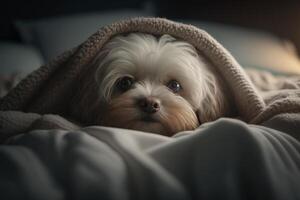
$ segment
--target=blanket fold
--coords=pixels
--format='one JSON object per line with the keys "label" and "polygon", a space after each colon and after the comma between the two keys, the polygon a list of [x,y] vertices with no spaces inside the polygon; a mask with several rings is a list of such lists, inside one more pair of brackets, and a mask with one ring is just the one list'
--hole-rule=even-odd
{"label": "blanket fold", "polygon": [[2,199],[42,199],[46,200],[61,199],[74,199],[149,200],[163,200],[170,199],[174,200],[215,199],[229,200],[236,199],[250,199],[295,200],[300,198],[299,186],[300,182],[300,143],[291,137],[278,131],[264,127],[250,125],[234,119],[220,119],[212,123],[208,123],[189,134],[184,135],[173,138],[129,130],[103,127],[97,126],[84,128],[78,131],[46,130],[33,131],[8,140],[5,145],[0,145],[0,190]]}
{"label": "blanket fold", "polygon": [[41,114],[56,114],[68,119],[72,119],[69,109],[70,100],[76,91],[80,82],[79,76],[87,70],[89,65],[106,42],[116,35],[134,32],[139,32],[157,35],[168,34],[191,43],[197,50],[213,64],[214,69],[217,73],[224,81],[228,89],[229,101],[234,102],[234,109],[238,110],[237,116],[231,116],[251,123],[260,124],[270,119],[278,114],[287,113],[300,113],[300,92],[299,88],[294,88],[288,92],[280,90],[276,91],[273,95],[265,96],[255,84],[255,80],[250,78],[229,52],[220,44],[206,32],[194,26],[175,22],[166,19],[158,18],[135,18],[114,23],[103,27],[79,46],[71,50],[66,52],[48,64],[40,68],[28,76],[15,87],[10,93],[0,100],[0,111],[7,111],[11,110]]}

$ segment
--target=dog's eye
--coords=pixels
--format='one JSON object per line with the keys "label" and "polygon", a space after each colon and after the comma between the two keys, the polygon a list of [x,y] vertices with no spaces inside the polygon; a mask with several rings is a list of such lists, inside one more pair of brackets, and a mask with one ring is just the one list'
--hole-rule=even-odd
{"label": "dog's eye", "polygon": [[174,93],[178,93],[182,88],[179,82],[175,80],[172,80],[167,83],[167,87],[173,91]]}
{"label": "dog's eye", "polygon": [[130,89],[132,86],[134,82],[134,79],[130,77],[122,77],[124,78],[120,78],[117,82],[116,87],[120,90],[124,92]]}

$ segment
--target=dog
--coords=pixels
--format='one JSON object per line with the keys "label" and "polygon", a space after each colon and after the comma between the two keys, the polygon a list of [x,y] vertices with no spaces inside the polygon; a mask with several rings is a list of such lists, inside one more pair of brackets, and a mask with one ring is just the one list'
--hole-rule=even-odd
{"label": "dog", "polygon": [[95,58],[87,71],[82,77],[80,81],[79,91],[73,103],[72,113],[82,121],[86,121],[91,124],[113,127],[131,129],[164,135],[171,136],[180,131],[194,130],[202,123],[216,119],[226,112],[226,102],[224,98],[224,92],[222,88],[222,84],[215,74],[211,63],[205,57],[200,55],[196,48],[187,42],[181,40],[169,35],[156,36],[144,33],[132,33],[125,35],[119,35],[114,37],[105,44]]}

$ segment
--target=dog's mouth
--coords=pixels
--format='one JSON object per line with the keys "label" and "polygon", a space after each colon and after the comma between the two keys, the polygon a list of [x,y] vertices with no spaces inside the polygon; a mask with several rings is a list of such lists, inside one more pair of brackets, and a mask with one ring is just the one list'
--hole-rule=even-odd
{"label": "dog's mouth", "polygon": [[163,135],[170,135],[169,133],[169,129],[160,121],[158,116],[148,115],[142,115],[137,119],[136,123],[134,123],[132,128],[138,130],[143,131],[150,132]]}
{"label": "dog's mouth", "polygon": [[144,122],[151,123],[158,123],[159,121],[153,117],[148,115],[146,116],[142,116],[140,120]]}

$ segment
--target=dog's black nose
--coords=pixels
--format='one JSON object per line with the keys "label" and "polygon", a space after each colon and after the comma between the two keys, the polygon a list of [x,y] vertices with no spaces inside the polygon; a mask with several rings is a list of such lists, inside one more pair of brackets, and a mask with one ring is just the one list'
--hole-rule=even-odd
{"label": "dog's black nose", "polygon": [[159,112],[160,107],[160,103],[158,99],[153,97],[148,97],[144,98],[138,100],[138,105],[140,109],[144,112],[151,114],[156,113],[158,110]]}

